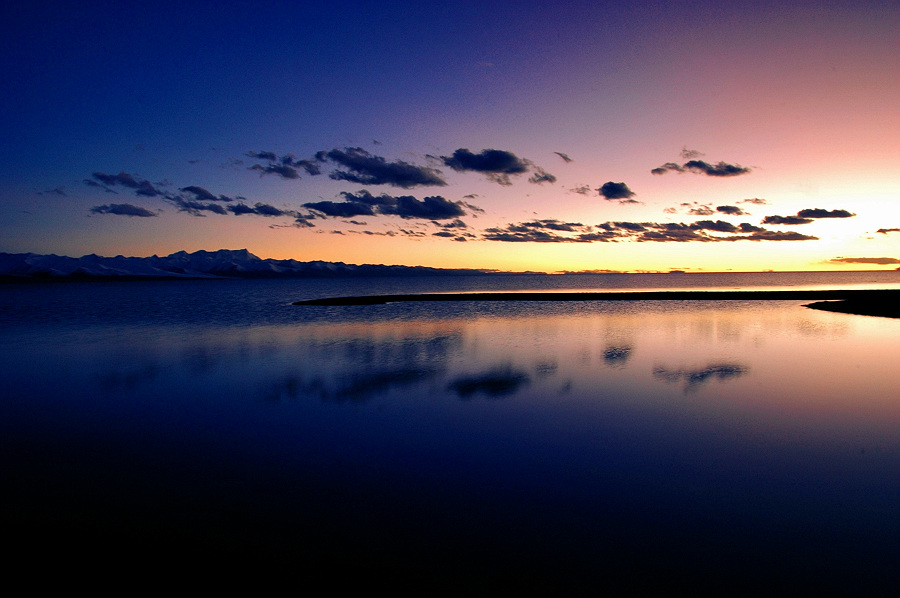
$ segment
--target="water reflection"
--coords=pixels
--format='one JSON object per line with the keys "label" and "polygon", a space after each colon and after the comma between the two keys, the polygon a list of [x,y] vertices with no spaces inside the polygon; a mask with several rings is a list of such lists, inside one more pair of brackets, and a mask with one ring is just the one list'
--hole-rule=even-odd
{"label": "water reflection", "polygon": [[[367,322],[362,310],[263,326],[197,325],[87,328],[58,334],[50,328],[0,333],[6,397],[0,404],[0,446],[15,470],[8,474],[13,509],[33,508],[32,524],[54,508],[92,522],[112,508],[122,520],[201,529],[196,535],[233,533],[237,512],[255,546],[271,547],[302,563],[318,550],[346,564],[346,552],[391,571],[405,562],[424,569],[443,562],[451,572],[516,571],[524,579],[552,569],[576,576],[640,578],[644,574],[744,572],[747,562],[773,576],[788,564],[827,576],[839,564],[869,562],[880,572],[900,531],[895,498],[900,492],[899,322],[810,311],[792,302],[678,304],[479,306],[381,306]],[[48,487],[88,512],[63,509],[42,490]]]}
{"label": "water reflection", "polygon": [[722,381],[733,379],[746,374],[750,370],[745,366],[734,364],[711,364],[705,367],[694,369],[670,369],[659,366],[653,369],[653,378],[669,383],[685,382],[685,391],[693,390],[699,385],[712,378]]}
{"label": "water reflection", "polygon": [[615,367],[623,367],[628,360],[632,352],[632,346],[616,345],[612,345],[605,348],[603,352],[603,358],[606,364]]}
{"label": "water reflection", "polygon": [[290,399],[314,397],[327,402],[342,402],[346,401],[359,402],[367,401],[378,395],[384,395],[390,392],[403,392],[405,388],[437,375],[438,371],[433,369],[413,368],[400,368],[402,369],[347,373],[330,377],[316,376],[307,379],[300,376],[289,376],[275,383],[264,395],[267,400]]}
{"label": "water reflection", "polygon": [[470,399],[474,396],[480,395],[490,398],[499,398],[514,394],[530,382],[530,377],[523,371],[514,369],[511,365],[472,375],[465,375],[452,380],[447,387],[454,392],[462,399]]}

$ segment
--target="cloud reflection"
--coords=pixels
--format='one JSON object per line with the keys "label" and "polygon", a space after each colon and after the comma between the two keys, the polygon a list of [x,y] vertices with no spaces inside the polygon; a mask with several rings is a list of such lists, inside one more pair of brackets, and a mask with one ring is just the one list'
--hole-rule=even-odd
{"label": "cloud reflection", "polygon": [[713,378],[724,381],[742,376],[749,372],[749,367],[738,364],[719,363],[709,365],[704,368],[696,369],[668,369],[660,366],[653,368],[653,377],[667,383],[685,382],[685,391],[694,389],[708,380]]}
{"label": "cloud reflection", "polygon": [[632,347],[625,345],[612,345],[603,350],[603,356],[605,363],[610,366],[619,367],[624,366],[631,355]]}
{"label": "cloud reflection", "polygon": [[401,368],[401,369],[339,375],[327,379],[319,376],[306,380],[301,376],[287,376],[273,384],[263,395],[267,400],[276,401],[284,399],[294,399],[311,396],[326,402],[364,402],[380,394],[385,394],[394,389],[413,385],[436,375],[439,370],[423,368]]}
{"label": "cloud reflection", "polygon": [[530,383],[530,378],[526,373],[514,369],[510,366],[497,368],[474,375],[458,377],[448,384],[448,389],[456,393],[458,397],[465,400],[470,399],[474,396],[480,394],[490,398],[496,398],[508,396],[514,394]]}

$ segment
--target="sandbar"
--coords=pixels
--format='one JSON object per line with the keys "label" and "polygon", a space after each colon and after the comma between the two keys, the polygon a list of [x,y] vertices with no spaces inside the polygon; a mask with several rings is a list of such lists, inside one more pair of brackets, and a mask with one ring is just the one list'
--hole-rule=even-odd
{"label": "sandbar", "polygon": [[293,305],[312,306],[353,306],[376,305],[401,302],[497,301],[642,301],[677,300],[815,300],[816,302],[804,306],[816,309],[862,315],[873,315],[887,317],[900,317],[900,289],[837,289],[831,290],[709,290],[645,291],[616,291],[514,292],[433,293],[356,296],[322,298],[294,302]]}

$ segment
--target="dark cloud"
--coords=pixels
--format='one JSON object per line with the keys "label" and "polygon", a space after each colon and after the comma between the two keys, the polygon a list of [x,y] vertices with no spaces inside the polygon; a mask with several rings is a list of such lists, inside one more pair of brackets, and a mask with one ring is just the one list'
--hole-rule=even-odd
{"label": "dark cloud", "polygon": [[683,172],[684,170],[682,166],[676,163],[672,162],[667,162],[661,166],[651,170],[651,174],[656,175],[661,175],[666,173],[670,171]]}
{"label": "dark cloud", "polygon": [[485,210],[476,205],[462,201],[457,202],[457,204],[473,212],[473,218],[474,217],[478,217],[474,213],[485,213]]}
{"label": "dark cloud", "polygon": [[705,154],[696,150],[691,150],[685,147],[684,146],[680,154],[681,158],[685,160],[692,160],[697,159],[705,155]]}
{"label": "dark cloud", "polygon": [[704,174],[710,176],[722,177],[735,176],[750,173],[750,169],[739,165],[735,165],[722,162],[713,165],[701,160],[690,160],[683,165],[684,169],[688,170],[695,173]]}
{"label": "dark cloud", "polygon": [[343,180],[360,184],[387,185],[404,188],[411,188],[417,186],[445,186],[446,182],[440,177],[440,173],[435,169],[413,165],[402,161],[388,162],[382,157],[374,155],[359,147],[341,149],[334,149],[324,153],[317,154],[317,158],[326,158],[348,169],[331,172],[330,178],[337,180]]}
{"label": "dark cloud", "polygon": [[534,167],[534,175],[527,180],[531,183],[540,184],[547,182],[550,183],[555,183],[557,179],[554,175],[548,173],[540,167]]}
{"label": "dark cloud", "polygon": [[761,230],[745,237],[747,240],[756,241],[797,241],[818,240],[819,238],[814,236],[793,232]]}
{"label": "dark cloud", "polygon": [[697,221],[691,225],[694,230],[708,230],[727,233],[735,233],[741,231],[738,227],[730,223],[719,220],[714,222],[710,220],[705,220],[701,221]]}
{"label": "dark cloud", "polygon": [[94,187],[101,188],[106,192],[109,193],[117,194],[117,192],[102,184],[94,180],[90,179],[83,179],[83,184]]}
{"label": "dark cloud", "polygon": [[574,160],[567,155],[567,154],[560,152],[553,152],[557,155],[567,163],[569,163],[573,161]]}
{"label": "dark cloud", "polygon": [[464,216],[466,203],[462,202],[452,202],[440,196],[432,196],[419,200],[411,196],[392,196],[385,194],[374,196],[365,189],[357,193],[341,192],[346,201],[341,202],[323,201],[303,204],[303,206],[317,211],[329,216],[345,217],[383,215],[395,215],[407,219],[415,218],[433,220],[442,220]]}
{"label": "dark cloud", "polygon": [[545,229],[558,231],[575,232],[585,228],[584,224],[578,223],[570,223],[552,219],[540,220],[522,223],[514,225],[509,225],[508,230],[515,232],[524,232],[535,229]]}
{"label": "dark cloud", "polygon": [[587,196],[593,194],[593,189],[588,185],[583,185],[571,188],[570,191],[576,193]]}
{"label": "dark cloud", "polygon": [[700,205],[700,206],[689,209],[688,212],[689,215],[700,216],[709,216],[715,214],[715,211],[708,205]]}
{"label": "dark cloud", "polygon": [[94,172],[92,177],[107,187],[120,185],[134,190],[136,195],[150,197],[163,196],[163,192],[155,188],[152,183],[146,180],[136,178],[132,175],[125,172],[121,172],[116,175],[112,175],[101,172]]}
{"label": "dark cloud", "polygon": [[599,194],[608,200],[620,200],[629,199],[635,196],[635,193],[629,189],[627,185],[623,182],[618,183],[610,181],[603,184],[598,190]]}
{"label": "dark cloud", "polygon": [[725,205],[721,206],[717,206],[716,209],[718,212],[729,215],[745,215],[747,212],[736,206]]}
{"label": "dark cloud", "polygon": [[588,240],[582,240],[577,237],[564,236],[539,230],[510,231],[505,229],[493,228],[489,228],[484,231],[483,238],[490,241],[513,242],[559,243],[586,242],[591,242]]}
{"label": "dark cloud", "polygon": [[[613,230],[613,228],[617,228],[629,231],[638,232],[642,232],[647,230],[647,228],[644,224],[624,221],[609,223],[605,223],[600,227],[609,230]],[[612,223],[613,227],[608,226]]]}
{"label": "dark cloud", "polygon": [[766,199],[758,198],[749,198],[741,200],[736,203],[749,203],[757,205],[765,205],[769,203]]}
{"label": "dark cloud", "polygon": [[153,212],[142,207],[125,203],[127,204],[111,204],[96,206],[90,208],[90,213],[101,214],[110,214],[134,217],[156,217],[157,213]]}
{"label": "dark cloud", "polygon": [[217,196],[210,192],[204,188],[197,186],[189,186],[180,189],[180,191],[193,194],[196,200],[203,201],[216,201],[231,202],[232,198],[222,195]]}
{"label": "dark cloud", "polygon": [[236,215],[251,214],[268,217],[272,217],[290,215],[295,215],[294,212],[282,210],[268,204],[261,203],[257,203],[252,207],[242,203],[235,204],[227,207],[229,211]]}
{"label": "dark cloud", "polygon": [[204,203],[199,201],[187,199],[180,195],[166,198],[177,206],[179,210],[188,213],[193,216],[205,216],[204,212],[210,212],[221,215],[228,215],[225,207],[216,203]]}
{"label": "dark cloud", "polygon": [[443,156],[439,158],[444,164],[454,170],[462,172],[467,171],[478,172],[486,175],[493,181],[503,185],[511,185],[509,175],[517,175],[527,172],[530,165],[528,161],[519,158],[511,152],[503,150],[487,149],[476,154],[465,148],[461,148],[454,151],[453,156]]}
{"label": "dark cloud", "polygon": [[721,161],[716,164],[711,164],[705,161],[696,159],[692,159],[682,164],[671,162],[666,163],[659,167],[652,169],[651,173],[655,175],[661,175],[671,171],[680,173],[689,172],[696,174],[704,174],[708,176],[721,177],[735,176],[749,173],[752,169],[734,164],[729,164]]}
{"label": "dark cloud", "polygon": [[379,207],[379,213],[396,215],[405,218],[418,218],[436,220],[455,218],[466,214],[461,206],[440,196],[425,197],[422,201],[410,196],[396,196],[396,205]]}
{"label": "dark cloud", "polygon": [[462,232],[449,230],[443,230],[431,234],[434,236],[448,238],[458,242],[465,242],[469,239],[477,238],[474,234],[466,232]]}
{"label": "dark cloud", "polygon": [[747,223],[736,225],[722,221],[701,220],[690,224],[678,223],[631,222],[624,221],[604,222],[593,227],[577,223],[567,223],[556,220],[541,220],[508,225],[502,228],[489,228],[484,230],[482,238],[491,241],[514,242],[565,243],[612,242],[624,241],[643,242],[719,242],[742,241],[792,241],[817,240],[815,236],[772,231]]}
{"label": "dark cloud", "polygon": [[763,224],[778,225],[796,225],[807,224],[813,222],[813,219],[809,218],[804,218],[797,216],[785,216],[773,215],[771,216],[766,216],[762,222]]}
{"label": "dark cloud", "polygon": [[271,161],[273,162],[278,160],[278,156],[273,152],[266,151],[262,151],[256,152],[250,151],[245,154],[249,157],[261,160]]}
{"label": "dark cloud", "polygon": [[872,264],[884,265],[893,264],[900,264],[900,259],[885,257],[837,257],[828,261],[835,263],[849,263]]}
{"label": "dark cloud", "polygon": [[269,164],[254,164],[247,169],[259,172],[261,176],[270,174],[274,174],[285,179],[300,179],[300,174],[297,168],[305,170],[308,175],[317,175],[321,173],[320,165],[314,160],[296,159],[291,153],[280,157],[273,152],[267,151],[254,152],[250,151],[245,155],[260,160],[265,160]]}
{"label": "dark cloud", "polygon": [[766,229],[753,225],[749,223],[740,223],[739,227],[742,233],[766,232]]}
{"label": "dark cloud", "polygon": [[765,217],[762,223],[767,224],[798,225],[812,223],[814,219],[827,218],[846,218],[855,216],[855,214],[849,212],[841,209],[831,211],[823,209],[816,208],[814,209],[807,209],[801,210],[794,216],[783,216],[775,215]]}
{"label": "dark cloud", "polygon": [[435,222],[433,223],[438,224],[441,228],[448,229],[460,228],[465,229],[463,228],[468,228],[468,225],[463,221],[457,218],[452,221],[448,223],[441,223]]}
{"label": "dark cloud", "polygon": [[292,180],[300,178],[299,172],[296,169],[289,165],[274,163],[266,165],[256,164],[247,168],[250,170],[254,170],[259,172],[261,177],[268,174],[274,174],[286,179]]}
{"label": "dark cloud", "polygon": [[883,228],[876,231],[877,233],[886,234],[894,232],[900,232],[900,228]]}
{"label": "dark cloud", "polygon": [[331,201],[307,202],[303,206],[321,213],[327,216],[346,218],[357,216],[374,216],[375,212],[372,206],[368,204],[354,201],[337,202]]}
{"label": "dark cloud", "polygon": [[844,209],[827,210],[817,208],[813,209],[805,209],[801,210],[797,213],[797,217],[818,219],[823,218],[844,218],[853,217],[856,215]]}

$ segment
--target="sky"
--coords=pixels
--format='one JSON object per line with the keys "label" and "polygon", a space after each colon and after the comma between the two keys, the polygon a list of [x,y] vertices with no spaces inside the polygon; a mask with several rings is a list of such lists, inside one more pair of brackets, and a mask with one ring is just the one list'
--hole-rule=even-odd
{"label": "sky", "polygon": [[147,256],[186,251],[247,248],[259,257],[514,271],[715,271],[895,269],[900,260],[900,1],[852,2],[487,2],[233,2],[9,3],[0,9],[0,64],[5,88],[0,97],[0,252]]}

